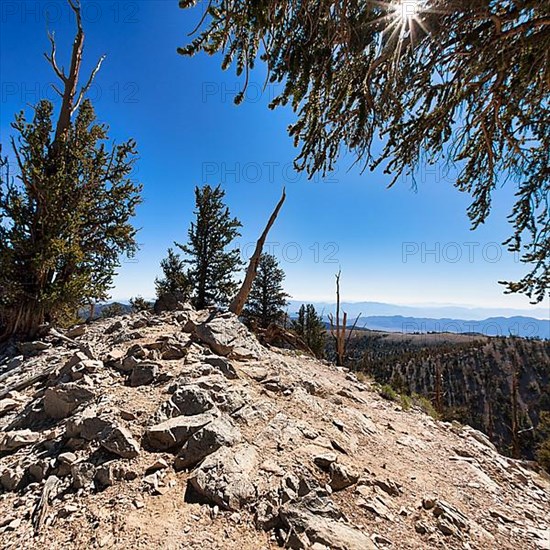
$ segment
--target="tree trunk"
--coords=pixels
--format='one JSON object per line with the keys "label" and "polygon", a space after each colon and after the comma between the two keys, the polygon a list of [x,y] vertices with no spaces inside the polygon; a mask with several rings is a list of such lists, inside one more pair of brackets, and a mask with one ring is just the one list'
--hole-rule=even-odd
{"label": "tree trunk", "polygon": [[262,253],[264,243],[271,228],[275,221],[286,198],[286,192],[283,187],[282,195],[263,232],[257,242],[256,247],[249,264],[245,278],[240,289],[235,297],[229,305],[229,311],[237,315],[240,315],[248,298],[253,283],[256,276],[259,260]]}

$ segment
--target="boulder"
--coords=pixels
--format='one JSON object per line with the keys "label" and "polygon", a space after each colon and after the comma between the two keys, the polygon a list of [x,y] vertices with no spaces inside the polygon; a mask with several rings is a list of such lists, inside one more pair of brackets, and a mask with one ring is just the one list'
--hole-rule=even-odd
{"label": "boulder", "polygon": [[81,385],[74,383],[69,383],[46,389],[44,397],[44,410],[47,416],[54,419],[62,419],[71,415],[78,407],[94,398],[94,393],[89,389]]}
{"label": "boulder", "polygon": [[10,452],[22,447],[34,444],[40,439],[40,434],[27,429],[23,429],[25,430],[11,431],[0,433],[0,452]]}
{"label": "boulder", "polygon": [[189,416],[181,415],[167,420],[151,427],[146,430],[144,437],[147,443],[152,449],[161,451],[180,446],[184,443],[196,432],[214,420],[217,415],[211,411],[206,413]]}
{"label": "boulder", "polygon": [[284,525],[291,533],[288,542],[289,548],[309,548],[315,545],[323,545],[333,550],[375,550],[376,546],[366,534],[344,523],[325,517],[318,516],[299,506],[289,503],[281,507],[279,514]]}
{"label": "boulder", "polygon": [[228,312],[216,314],[206,321],[197,325],[194,332],[196,338],[209,346],[217,354],[223,356],[231,356],[241,358],[253,358],[257,359],[261,356],[262,350],[261,346],[256,339],[233,313]]}
{"label": "boulder", "polygon": [[239,429],[232,424],[229,420],[223,417],[219,417],[198,431],[189,438],[180,451],[177,456],[174,465],[177,470],[193,467],[206,457],[214,452],[223,446],[231,446],[241,442],[242,437]]}
{"label": "boulder", "polygon": [[156,301],[154,305],[154,312],[157,314],[167,311],[169,312],[174,311],[179,311],[188,309],[192,309],[185,294],[180,292],[174,292],[172,293],[166,293],[161,295]]}
{"label": "boulder", "polygon": [[257,496],[256,487],[253,478],[253,474],[256,468],[258,460],[258,454],[255,448],[248,444],[244,443],[234,447],[222,447],[206,458],[200,466],[195,469],[189,480],[190,487],[202,498],[227,510],[237,511],[254,501]]}
{"label": "boulder", "polygon": [[359,474],[349,467],[339,463],[335,462],[330,465],[329,471],[330,473],[330,485],[333,490],[336,491],[344,489],[358,482]]}
{"label": "boulder", "polygon": [[151,384],[155,379],[158,375],[159,371],[159,364],[152,362],[140,362],[133,368],[129,379],[129,386],[136,387]]}
{"label": "boulder", "polygon": [[71,466],[71,473],[73,480],[72,484],[75,489],[79,489],[82,488],[86,489],[91,486],[93,481],[96,474],[96,467],[92,463],[88,462],[79,462],[81,463],[76,463]]}
{"label": "boulder", "polygon": [[239,378],[237,373],[234,367],[231,362],[227,359],[223,357],[215,356],[207,356],[204,360],[207,364],[213,367],[223,374],[227,379],[235,379]]}
{"label": "boulder", "polygon": [[162,405],[160,411],[163,416],[170,418],[181,415],[190,416],[207,412],[214,408],[214,404],[208,391],[196,385],[191,384],[178,387],[169,400]]}
{"label": "boulder", "polygon": [[103,448],[123,458],[133,458],[138,456],[140,448],[139,444],[133,437],[130,431],[121,426],[107,427],[100,436],[100,443]]}

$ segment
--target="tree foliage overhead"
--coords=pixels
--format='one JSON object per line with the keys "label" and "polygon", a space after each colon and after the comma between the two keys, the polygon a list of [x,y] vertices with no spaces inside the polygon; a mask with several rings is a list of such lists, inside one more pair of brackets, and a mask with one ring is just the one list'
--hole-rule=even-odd
{"label": "tree foliage overhead", "polygon": [[[244,2],[240,0],[211,0],[192,43],[178,50],[185,55],[223,52],[223,69],[235,64],[237,74],[246,73],[245,85],[258,58],[266,63],[269,83],[283,83],[282,91],[269,107],[290,104],[298,117],[288,130],[300,150],[295,166],[311,175],[333,169],[342,147],[353,151],[362,167],[373,169],[380,165],[393,176],[392,184],[403,176],[414,176],[422,166],[442,161],[457,172],[455,186],[473,197],[468,213],[474,228],[485,221],[490,212],[492,192],[507,180],[516,187],[516,198],[509,217],[514,232],[506,243],[529,267],[529,272],[518,282],[506,282],[508,292],[523,292],[535,300],[542,301],[550,285],[550,100],[550,3],[546,0],[418,0],[416,4],[399,0],[328,1],[324,0]],[[197,4],[195,0],[181,0],[183,9]],[[244,98],[245,89],[235,97],[238,104]],[[384,141],[381,150],[376,143],[379,137]]]}
{"label": "tree foliage overhead", "polygon": [[287,304],[287,299],[289,295],[284,291],[282,284],[285,277],[284,271],[279,266],[276,258],[272,255],[263,253],[260,257],[256,274],[243,314],[248,323],[253,324],[261,328],[266,328],[273,323],[280,323],[283,319],[285,315],[284,308]]}
{"label": "tree foliage overhead", "polygon": [[136,153],[134,140],[114,146],[110,151],[106,146],[107,128],[97,122],[91,103],[85,99],[67,130],[66,136],[54,143],[53,105],[44,99],[35,108],[34,117],[29,123],[21,112],[12,125],[18,135],[12,142],[18,170],[14,178],[5,160],[0,174],[0,331],[6,336],[14,334],[33,336],[43,322],[58,322],[86,304],[107,299],[120,254],[133,254],[136,250],[135,231],[130,221],[140,200],[140,187],[130,179]]}
{"label": "tree foliage overhead", "polygon": [[183,261],[190,265],[187,274],[193,290],[193,300],[195,308],[202,309],[209,305],[226,305],[238,288],[233,276],[241,265],[239,249],[230,250],[226,248],[240,235],[239,230],[241,224],[237,218],[231,217],[230,211],[223,201],[225,193],[220,186],[214,188],[208,185],[195,188],[195,212],[196,220],[192,222],[188,232],[188,244],[175,243],[187,256]]}

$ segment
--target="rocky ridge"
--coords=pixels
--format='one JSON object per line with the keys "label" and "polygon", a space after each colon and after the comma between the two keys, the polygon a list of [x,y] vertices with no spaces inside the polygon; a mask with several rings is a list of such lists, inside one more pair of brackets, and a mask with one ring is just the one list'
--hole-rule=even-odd
{"label": "rocky ridge", "polygon": [[534,549],[550,547],[550,481],[525,463],[501,456],[485,435],[467,426],[436,421],[419,410],[406,411],[385,400],[351,372],[291,351],[264,348],[233,315],[178,304],[178,310],[155,315],[144,313],[98,322],[4,351],[0,359],[0,543],[3,548],[225,548],[256,549],[276,547],[354,550],[381,548],[511,548]]}

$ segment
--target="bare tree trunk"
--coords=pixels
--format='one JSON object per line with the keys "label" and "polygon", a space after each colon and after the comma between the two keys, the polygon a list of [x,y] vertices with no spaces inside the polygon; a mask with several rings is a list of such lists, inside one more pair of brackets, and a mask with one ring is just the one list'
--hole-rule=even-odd
{"label": "bare tree trunk", "polygon": [[282,195],[263,232],[257,242],[255,250],[250,260],[247,270],[245,278],[237,294],[229,305],[229,311],[237,315],[240,315],[248,298],[253,283],[256,276],[259,260],[262,253],[264,243],[271,228],[275,221],[286,198],[286,192],[283,187]]}
{"label": "bare tree trunk", "polygon": [[62,102],[56,126],[56,130],[52,148],[54,154],[58,149],[60,144],[65,138],[68,132],[71,122],[71,118],[73,114],[79,106],[84,96],[88,90],[105,57],[101,57],[91,74],[87,83],[81,90],[75,103],[77,92],[85,38],[82,23],[80,0],[67,0],[76,17],[77,29],[72,49],[70,69],[68,75],[66,75],[63,68],[59,68],[56,58],[56,47],[54,35],[51,33],[48,34],[51,45],[51,50],[50,54],[44,54],[51,65],[55,73],[62,83],[63,87],[62,92],[53,84],[54,90],[61,96]]}
{"label": "bare tree trunk", "polygon": [[346,338],[347,317],[347,313],[343,311],[342,324],[340,324],[340,283],[341,269],[335,276],[336,278],[336,322],[334,322],[334,317],[329,314],[329,319],[331,326],[331,333],[335,341],[336,359],[336,364],[339,366],[344,366],[347,351],[352,334],[361,315],[361,313],[356,317],[355,321]]}

